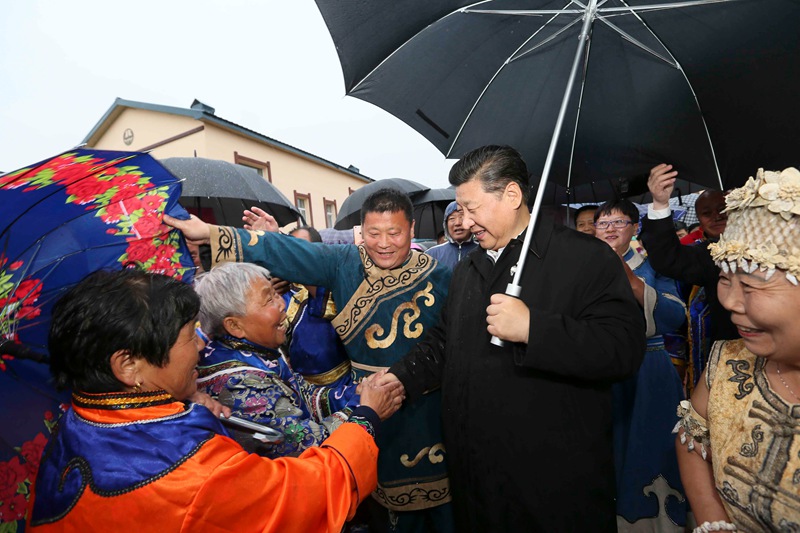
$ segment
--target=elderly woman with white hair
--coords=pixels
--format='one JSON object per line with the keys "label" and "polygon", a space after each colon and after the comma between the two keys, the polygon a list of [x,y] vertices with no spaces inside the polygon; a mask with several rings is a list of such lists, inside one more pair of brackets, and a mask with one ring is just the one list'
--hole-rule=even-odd
{"label": "elderly woman with white hair", "polygon": [[727,197],[728,224],[718,243],[708,248],[721,270],[718,288],[719,301],[730,313],[742,339],[718,342],[714,345],[709,363],[689,402],[680,402],[677,445],[682,480],[699,525],[694,531],[800,531],[800,323],[800,286],[800,172],[793,167],[780,172],[760,171],[742,187],[734,190]]}
{"label": "elderly woman with white hair", "polygon": [[310,447],[319,445],[335,429],[345,421],[359,422],[370,430],[377,424],[374,411],[361,405],[355,381],[340,383],[334,388],[316,386],[305,381],[302,376],[296,373],[278,349],[285,341],[287,325],[284,300],[273,289],[268,271],[262,267],[247,263],[225,263],[200,276],[194,284],[201,301],[199,321],[211,340],[203,350],[199,367],[198,388],[232,409],[232,415],[268,426],[282,433],[283,437],[279,442],[269,442],[255,432],[237,429],[230,432],[245,449],[268,457],[295,456]]}

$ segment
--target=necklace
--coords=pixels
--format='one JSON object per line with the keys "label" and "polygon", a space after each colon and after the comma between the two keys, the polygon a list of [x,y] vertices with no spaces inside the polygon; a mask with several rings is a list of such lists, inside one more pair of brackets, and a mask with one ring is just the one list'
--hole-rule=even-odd
{"label": "necklace", "polygon": [[778,362],[776,362],[776,365],[777,375],[779,379],[793,397],[799,402],[800,402],[800,397],[797,396],[794,391],[790,388],[788,384],[784,379],[781,374],[780,366]]}

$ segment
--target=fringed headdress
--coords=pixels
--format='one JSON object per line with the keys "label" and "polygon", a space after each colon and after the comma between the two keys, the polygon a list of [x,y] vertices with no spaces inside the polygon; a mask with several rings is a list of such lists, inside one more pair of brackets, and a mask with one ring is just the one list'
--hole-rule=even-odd
{"label": "fringed headdress", "polygon": [[749,273],[759,270],[766,272],[767,280],[778,270],[783,271],[790,282],[797,286],[800,275],[800,171],[791,167],[779,172],[759,169],[755,178],[750,177],[744,186],[733,190],[726,196],[728,219],[726,228],[718,242],[710,245],[709,250],[716,264],[725,272],[736,272],[737,268]]}

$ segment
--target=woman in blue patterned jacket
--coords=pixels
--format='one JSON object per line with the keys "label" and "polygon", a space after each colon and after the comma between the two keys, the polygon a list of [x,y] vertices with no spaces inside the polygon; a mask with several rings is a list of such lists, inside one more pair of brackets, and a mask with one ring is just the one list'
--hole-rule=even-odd
{"label": "woman in blue patterned jacket", "polygon": [[357,385],[353,380],[338,382],[332,387],[313,385],[292,369],[289,362],[276,347],[285,341],[287,325],[284,300],[272,288],[267,270],[257,265],[245,263],[225,263],[198,278],[195,288],[201,298],[200,323],[211,339],[201,355],[199,370],[198,388],[232,409],[232,414],[276,429],[283,434],[282,442],[268,442],[258,434],[244,430],[235,430],[231,432],[246,450],[270,457],[296,456],[309,447],[318,445],[337,427],[348,419],[353,409],[359,405]]}

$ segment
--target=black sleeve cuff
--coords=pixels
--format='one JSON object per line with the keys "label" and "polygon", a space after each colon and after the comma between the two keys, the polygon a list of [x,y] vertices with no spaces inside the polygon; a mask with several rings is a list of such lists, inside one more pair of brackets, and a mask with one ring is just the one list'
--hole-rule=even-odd
{"label": "black sleeve cuff", "polygon": [[362,426],[373,438],[377,439],[378,431],[381,421],[378,415],[370,406],[361,405],[354,409],[348,421]]}

